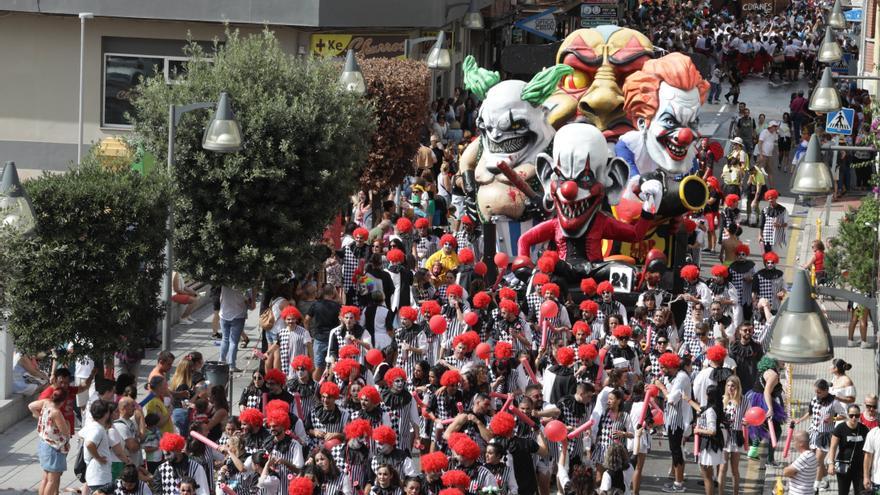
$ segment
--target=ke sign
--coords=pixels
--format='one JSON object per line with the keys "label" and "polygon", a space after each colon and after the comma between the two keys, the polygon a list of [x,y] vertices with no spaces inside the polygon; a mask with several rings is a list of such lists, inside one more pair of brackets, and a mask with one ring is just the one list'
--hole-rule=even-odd
{"label": "ke sign", "polygon": [[514,23],[514,27],[518,28],[540,37],[553,41],[557,40],[555,35],[557,24],[555,16],[556,8],[550,8],[542,12],[518,21]]}
{"label": "ke sign", "polygon": [[826,133],[844,135],[852,135],[852,130],[854,122],[854,109],[844,107],[837,111],[827,114],[826,119]]}
{"label": "ke sign", "polygon": [[382,57],[398,57],[404,55],[404,45],[408,35],[360,34],[318,33],[311,35],[311,53],[316,56],[339,57],[344,56],[348,49],[353,49],[360,56],[365,58]]}
{"label": "ke sign", "polygon": [[617,4],[599,3],[589,3],[581,5],[581,13],[580,28],[589,28],[604,25],[617,25],[619,18],[619,8]]}

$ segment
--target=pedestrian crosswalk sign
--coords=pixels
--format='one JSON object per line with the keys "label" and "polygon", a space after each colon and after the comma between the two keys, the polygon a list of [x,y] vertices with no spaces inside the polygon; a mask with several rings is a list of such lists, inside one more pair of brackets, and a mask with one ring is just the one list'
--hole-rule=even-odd
{"label": "pedestrian crosswalk sign", "polygon": [[844,135],[852,135],[854,119],[854,110],[850,108],[841,108],[840,110],[827,114],[826,119],[826,133]]}

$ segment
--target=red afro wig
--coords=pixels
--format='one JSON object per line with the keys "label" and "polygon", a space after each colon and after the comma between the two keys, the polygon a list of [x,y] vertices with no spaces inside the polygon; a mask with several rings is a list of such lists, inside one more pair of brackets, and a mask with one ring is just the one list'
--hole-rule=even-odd
{"label": "red afro wig", "polygon": [[357,239],[358,237],[366,241],[369,236],[369,232],[366,228],[360,227],[358,227],[353,231],[352,236]]}
{"label": "red afro wig", "polygon": [[516,302],[510,299],[503,299],[499,304],[500,309],[505,311],[510,314],[514,314],[519,315],[519,308]]}
{"label": "red afro wig", "polygon": [[474,226],[475,224],[474,220],[468,215],[466,214],[462,216],[460,220],[462,224]]}
{"label": "red afro wig", "polygon": [[724,201],[725,205],[730,208],[735,208],[738,204],[740,200],[739,196],[735,194],[729,194],[725,197]]}
{"label": "red afro wig", "polygon": [[743,243],[741,243],[735,247],[735,252],[737,255],[742,254],[747,256],[750,255],[750,249],[748,245]]}
{"label": "red afro wig", "polygon": [[273,368],[266,371],[264,378],[266,382],[272,381],[278,384],[284,385],[287,380],[286,376],[281,370]]}
{"label": "red afro wig", "polygon": [[448,457],[441,451],[435,451],[421,456],[420,461],[420,465],[423,472],[428,473],[435,473],[443,471],[448,468]]}
{"label": "red afro wig", "polygon": [[437,495],[466,495],[462,491],[456,488],[446,488],[439,491]]}
{"label": "red afro wig", "polygon": [[[161,438],[159,445],[160,450],[166,452],[182,452],[185,446],[185,439],[181,435],[174,433],[169,433],[165,432]],[[261,422],[262,424],[262,417]]]}
{"label": "red afro wig", "polygon": [[559,298],[560,294],[560,287],[556,284],[551,282],[544,285],[541,290],[541,296],[545,295],[548,291],[552,293],[555,298]]}
{"label": "red afro wig", "polygon": [[368,419],[356,419],[347,424],[344,429],[344,433],[347,439],[350,440],[363,437],[370,437],[372,434],[372,426]]}
{"label": "red afro wig", "polygon": [[574,363],[574,359],[575,355],[574,350],[568,347],[561,347],[556,350],[556,359],[557,363],[563,366],[570,366]]}
{"label": "red afro wig", "polygon": [[417,229],[428,228],[431,226],[431,222],[426,218],[418,218],[415,222],[415,226]]}
{"label": "red afro wig", "polygon": [[373,431],[372,436],[373,440],[374,440],[380,444],[391,445],[396,445],[397,439],[397,435],[395,431],[390,427],[385,425],[377,426]]}
{"label": "red afro wig", "polygon": [[290,428],[291,423],[289,414],[286,410],[276,409],[272,409],[267,412],[267,424],[269,425],[280,426],[286,430]]}
{"label": "red afro wig", "polygon": [[291,305],[284,308],[281,313],[281,319],[285,321],[288,317],[292,317],[300,321],[302,320],[302,315],[300,311],[295,307]]}
{"label": "red afro wig", "polygon": [[425,319],[430,319],[430,317],[440,314],[441,310],[439,303],[435,300],[427,300],[422,303],[421,307],[421,311]]}
{"label": "red afro wig", "polygon": [[494,354],[497,360],[502,360],[509,359],[513,357],[513,349],[511,344],[507,342],[503,341],[498,341],[495,345],[494,350]]}
{"label": "red afro wig", "polygon": [[592,362],[598,355],[598,351],[595,345],[591,344],[583,344],[578,347],[578,358],[583,362]]}
{"label": "red afro wig", "polygon": [[283,400],[278,399],[274,399],[269,401],[266,405],[266,411],[270,412],[277,409],[286,412],[290,411],[290,404]]}
{"label": "red afro wig", "polygon": [[582,312],[586,312],[594,315],[598,314],[599,308],[598,304],[594,300],[586,299],[580,303],[579,308]]}
{"label": "red afro wig", "polygon": [[459,438],[453,445],[450,441],[450,446],[455,453],[468,460],[473,461],[477,460],[481,454],[481,450],[478,444],[469,437],[465,435],[466,436]]}
{"label": "red afro wig", "polygon": [[486,264],[482,261],[479,261],[474,264],[474,273],[478,276],[483,278],[486,274],[488,269]]}
{"label": "red afro wig", "polygon": [[471,479],[464,471],[458,470],[451,470],[444,472],[441,479],[444,486],[449,487],[462,487],[466,488],[470,485]]}
{"label": "red afro wig", "polygon": [[681,278],[687,281],[692,282],[699,278],[700,270],[696,265],[686,265],[681,268],[680,273]]}
{"label": "red afro wig", "polygon": [[617,325],[612,332],[612,333],[615,338],[629,338],[632,336],[633,330],[630,326],[626,325]]}
{"label": "red afro wig", "polygon": [[447,243],[451,244],[451,245],[454,250],[457,249],[457,241],[453,235],[448,233],[441,236],[439,243],[441,247]]}
{"label": "red afro wig", "polygon": [[354,358],[360,354],[360,350],[356,346],[349,344],[343,346],[339,349],[338,354],[339,358],[343,359],[350,358]]}
{"label": "red afro wig", "polygon": [[560,257],[558,251],[552,250],[545,250],[541,255],[541,257],[546,258],[552,259],[555,262],[559,261]]}
{"label": "red afro wig", "polygon": [[240,412],[239,419],[241,423],[246,425],[253,426],[262,426],[264,417],[261,411],[255,408],[246,408]]}
{"label": "red afro wig", "polygon": [[342,306],[340,312],[339,317],[342,318],[349,313],[353,314],[354,318],[357,319],[360,317],[360,309],[356,306]]}
{"label": "red afro wig", "polygon": [[400,318],[403,318],[414,322],[418,317],[418,310],[410,306],[404,306],[399,309],[399,314]]}
{"label": "red afro wig", "polygon": [[672,369],[676,369],[680,367],[681,363],[681,359],[677,354],[670,352],[666,352],[661,355],[658,360],[660,365],[667,368]]}
{"label": "red afro wig", "polygon": [[469,248],[463,248],[457,253],[459,263],[464,264],[470,264],[474,262],[475,256],[473,250]]}
{"label": "red afro wig", "polygon": [[537,261],[537,266],[540,271],[545,274],[550,274],[554,272],[556,264],[556,261],[549,257],[543,256]]}
{"label": "red afro wig", "polygon": [[488,293],[484,292],[477,292],[473,297],[473,307],[479,309],[484,309],[488,307],[491,302],[491,297]]}
{"label": "red afro wig", "polygon": [[614,293],[614,289],[613,285],[609,282],[608,281],[604,281],[600,283],[599,282],[597,289],[597,293],[602,294],[606,292]]}
{"label": "red afro wig", "polygon": [[713,276],[718,277],[727,278],[729,275],[729,270],[727,266],[718,264],[712,267],[711,272]]}
{"label": "red afro wig", "polygon": [[393,382],[398,379],[407,380],[407,376],[405,370],[401,368],[397,367],[392,367],[387,370],[384,375],[384,381],[389,384]]}
{"label": "red afro wig", "polygon": [[717,362],[723,362],[727,355],[727,350],[722,346],[717,344],[707,349],[706,355],[709,360]]}
{"label": "red afro wig", "polygon": [[543,285],[550,282],[550,279],[548,275],[544,273],[538,273],[533,276],[532,282],[533,286],[538,286]]}
{"label": "red afro wig", "polygon": [[720,184],[717,178],[713,176],[711,176],[706,179],[706,183],[713,189],[717,192],[720,193],[721,191]]}
{"label": "red afro wig", "polygon": [[360,371],[360,363],[354,359],[346,358],[337,360],[333,367],[334,374],[341,380],[348,380],[355,371]]}
{"label": "red afro wig", "polygon": [[515,418],[509,413],[501,411],[495,414],[490,421],[490,429],[495,436],[507,437],[513,432],[515,425]]}
{"label": "red afro wig", "polygon": [[768,189],[764,194],[764,200],[768,201],[778,199],[779,195],[778,191],[775,189]]}
{"label": "red afro wig", "polygon": [[376,387],[372,386],[364,386],[358,394],[358,399],[363,399],[365,398],[374,404],[378,404],[382,401],[381,397]]}
{"label": "red afro wig", "polygon": [[291,364],[292,368],[295,369],[302,368],[308,371],[313,371],[314,367],[313,361],[309,356],[305,355],[297,355],[292,359]]}
{"label": "red afro wig", "polygon": [[498,292],[499,298],[503,300],[517,300],[517,295],[516,291],[508,287],[502,287]]}
{"label": "red afro wig", "polygon": [[584,294],[588,296],[592,296],[596,294],[598,287],[597,282],[592,278],[586,278],[581,280],[580,285],[581,290]]}
{"label": "red afro wig", "polygon": [[336,397],[338,398],[341,392],[339,387],[335,382],[326,381],[321,384],[319,391],[320,395],[326,395],[330,397]]}
{"label": "red afro wig", "polygon": [[296,477],[290,480],[288,487],[288,495],[313,495],[314,491],[314,485],[312,480],[308,477],[300,476],[301,477]]}
{"label": "red afro wig", "polygon": [[768,252],[763,255],[763,259],[765,263],[771,263],[778,264],[780,260],[779,256],[774,252],[770,251],[771,252]]}
{"label": "red afro wig", "polygon": [[408,218],[404,217],[400,217],[396,223],[396,228],[398,232],[403,233],[407,233],[411,231],[413,227],[412,222]]}
{"label": "red afro wig", "polygon": [[572,332],[575,336],[579,333],[583,333],[587,336],[591,335],[591,328],[589,324],[584,321],[580,320],[574,323],[572,327]]}
{"label": "red afro wig", "polygon": [[457,284],[452,284],[447,287],[446,292],[447,296],[454,296],[459,298],[463,298],[464,291],[463,287]]}
{"label": "red afro wig", "polygon": [[393,248],[386,253],[386,257],[390,263],[397,264],[402,264],[405,260],[405,254],[401,249]]}
{"label": "red afro wig", "polygon": [[460,384],[462,378],[460,373],[456,370],[446,370],[441,377],[440,382],[442,386],[446,387]]}
{"label": "red afro wig", "polygon": [[474,350],[476,346],[480,343],[480,337],[476,332],[472,331],[468,331],[459,335],[454,338],[452,343],[453,347],[457,347],[461,343],[465,345],[466,352],[470,352]]}

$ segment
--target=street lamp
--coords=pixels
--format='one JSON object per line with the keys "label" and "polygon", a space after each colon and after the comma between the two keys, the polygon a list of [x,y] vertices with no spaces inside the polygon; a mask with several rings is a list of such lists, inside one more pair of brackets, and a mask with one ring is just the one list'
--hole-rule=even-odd
{"label": "street lamp", "polygon": [[16,166],[13,161],[7,161],[0,179],[0,212],[1,224],[15,229],[24,234],[32,232],[36,224],[34,211],[29,197],[19,179]]}
{"label": "street lamp", "polygon": [[462,23],[465,28],[472,30],[481,30],[485,28],[483,17],[480,11],[476,6],[476,0],[470,0],[468,10],[463,18]]}
{"label": "street lamp", "polygon": [[797,168],[792,183],[791,192],[796,194],[805,195],[821,196],[830,194],[833,189],[833,182],[830,171],[821,158],[820,144],[818,140],[817,134],[814,133],[810,139],[803,162]]}
{"label": "street lamp", "polygon": [[822,63],[831,64],[839,62],[843,57],[843,51],[834,34],[832,27],[828,26],[826,29],[824,39],[819,48],[817,56],[818,62]]}
{"label": "street lamp", "polygon": [[84,88],[84,53],[85,21],[94,17],[93,13],[84,12],[79,14],[79,18],[81,22],[80,29],[80,53],[79,76],[78,121],[77,161],[77,165],[81,163],[83,143],[83,110]]}
{"label": "street lamp", "polygon": [[[174,142],[178,124],[184,114],[195,110],[216,107],[214,115],[203,136],[202,147],[207,150],[222,153],[234,152],[240,150],[242,146],[242,141],[240,128],[234,116],[229,98],[226,92],[221,92],[218,102],[202,102],[183,105],[169,104],[169,116],[167,170],[170,176],[174,166]],[[163,320],[161,350],[169,350],[170,345],[171,313],[172,304],[171,297],[171,289],[173,265],[173,251],[172,240],[174,224],[173,211],[173,202],[169,202],[169,208],[167,222],[168,236],[166,240],[166,269],[163,285],[163,300],[166,306],[165,316]]]}
{"label": "street lamp", "polygon": [[842,11],[840,0],[835,0],[831,13],[830,13],[827,21],[827,25],[832,28],[837,29],[846,29],[846,20],[844,15]]}
{"label": "street lamp", "polygon": [[435,43],[432,47],[428,54],[426,61],[428,68],[447,71],[451,69],[451,55],[449,49],[443,47],[445,40],[445,32],[441,30],[438,35]]}
{"label": "street lamp", "polygon": [[819,113],[830,113],[838,111],[842,106],[840,97],[833,83],[832,73],[830,67],[825,67],[819,83],[813,90],[810,99],[808,107],[811,111]]}
{"label": "street lamp", "polygon": [[833,344],[827,319],[813,296],[808,276],[805,270],[798,269],[795,273],[791,294],[781,305],[779,311],[770,328],[772,339],[767,355],[772,358],[788,363],[815,363],[827,361],[833,358]]}
{"label": "street lamp", "polygon": [[359,95],[363,95],[366,91],[365,81],[362,73],[357,63],[354,50],[350,48],[347,53],[344,68],[339,80],[340,86],[347,91]]}

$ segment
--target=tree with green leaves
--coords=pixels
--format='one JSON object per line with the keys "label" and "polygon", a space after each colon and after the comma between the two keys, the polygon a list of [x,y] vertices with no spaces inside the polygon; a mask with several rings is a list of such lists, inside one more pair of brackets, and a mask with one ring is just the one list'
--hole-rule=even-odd
{"label": "tree with green leaves", "polygon": [[848,211],[839,225],[837,236],[829,241],[826,271],[830,284],[850,288],[866,294],[874,293],[878,266],[878,236],[876,228],[880,228],[880,203],[872,196],[867,196],[862,201],[858,208]]}
{"label": "tree with green leaves", "polygon": [[162,174],[141,175],[130,171],[114,171],[103,167],[95,154],[85,157],[82,165],[62,174],[47,174],[23,183],[35,210],[36,228],[31,235],[21,235],[11,229],[0,229],[0,287],[4,288],[1,304],[8,311],[8,327],[17,347],[28,355],[73,343],[73,355],[109,356],[122,349],[138,349],[145,338],[151,335],[163,311],[158,296],[164,269],[163,249],[166,236],[167,180]]}
{"label": "tree with green leaves", "polygon": [[271,31],[245,37],[230,29],[223,44],[215,44],[215,52],[207,55],[195,42],[187,46],[186,80],[169,86],[161,76],[143,82],[135,96],[133,121],[136,140],[159,158],[167,153],[168,105],[215,100],[221,91],[228,91],[242,132],[243,150],[221,156],[201,149],[201,136],[211,117],[211,111],[196,111],[184,115],[176,133],[175,166],[171,173],[175,214],[174,241],[177,268],[202,281],[245,287],[276,273],[301,272],[314,268],[316,245],[331,220],[346,204],[355,187],[367,158],[375,126],[374,108],[367,100],[344,91],[337,84],[341,68],[337,63],[311,58],[298,58],[284,53]]}

